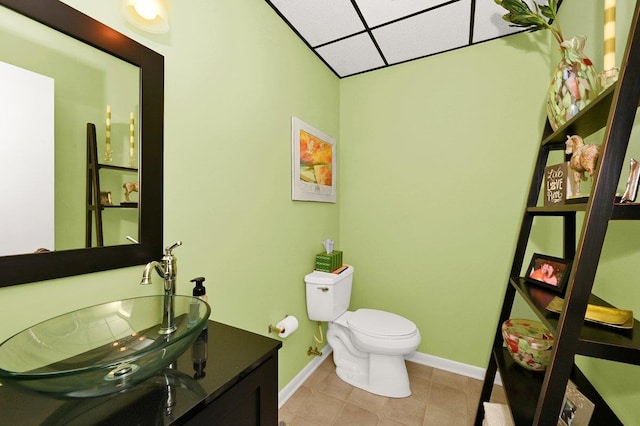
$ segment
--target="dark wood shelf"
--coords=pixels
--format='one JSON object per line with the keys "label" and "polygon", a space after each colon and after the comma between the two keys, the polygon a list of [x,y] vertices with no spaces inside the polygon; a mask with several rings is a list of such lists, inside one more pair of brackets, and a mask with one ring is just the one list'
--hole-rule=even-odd
{"label": "dark wood shelf", "polygon": [[109,164],[98,163],[98,168],[101,169],[105,169],[121,171],[136,172],[138,172],[138,168],[136,168],[121,166]]}
{"label": "dark wood shelf", "polygon": [[[640,365],[640,323],[635,319],[633,329],[617,329],[592,323],[584,322],[576,351],[577,354],[633,364]],[[527,283],[522,277],[510,280],[511,285],[515,287],[520,295],[554,335],[558,327],[559,314],[547,310],[546,307],[557,294],[540,287]],[[614,307],[609,303],[593,294],[590,295],[589,303],[596,305]]]}
{"label": "dark wood shelf", "polygon": [[[526,370],[515,362],[506,348],[499,347],[493,351],[493,356],[497,364],[503,386],[505,390],[513,419],[516,425],[529,425],[533,424],[536,405],[541,391],[544,378],[544,372],[537,372]],[[575,365],[569,378],[577,385],[579,391],[595,404],[594,412],[591,419],[591,424],[598,425],[622,425],[622,423],[584,375]]]}
{"label": "dark wood shelf", "polygon": [[134,209],[138,208],[138,205],[103,205],[102,208],[109,209]]}
{"label": "dark wood shelf", "polygon": [[587,204],[582,203],[578,204],[569,204],[554,206],[545,206],[527,207],[526,209],[527,213],[530,213],[536,216],[563,216],[574,213],[580,211],[586,211]]}
{"label": "dark wood shelf", "polygon": [[[584,138],[602,129],[607,123],[609,112],[614,96],[613,96],[618,83],[615,83],[605,90],[594,100],[566,123],[542,140],[542,144],[551,149],[564,149],[567,136],[569,136],[577,134]],[[551,129],[547,129],[547,134],[550,130]]]}
{"label": "dark wood shelf", "polygon": [[[584,203],[578,203],[576,204],[568,204],[556,206],[545,206],[527,207],[526,212],[536,216],[565,216],[577,212],[583,212],[587,210],[588,204]],[[613,220],[640,220],[640,203],[614,203],[613,210],[610,219]]]}

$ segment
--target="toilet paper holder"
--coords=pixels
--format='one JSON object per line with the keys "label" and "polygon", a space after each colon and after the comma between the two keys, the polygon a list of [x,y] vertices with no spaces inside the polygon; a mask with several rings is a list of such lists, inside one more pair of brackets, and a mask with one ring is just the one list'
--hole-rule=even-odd
{"label": "toilet paper holder", "polygon": [[[269,324],[268,329],[269,333],[276,333],[281,337],[285,337],[289,335],[297,329],[297,320],[294,316],[286,315],[283,320],[279,321],[276,325]],[[291,326],[289,331],[287,331],[287,326],[289,325]],[[292,323],[287,325],[283,323]]]}
{"label": "toilet paper holder", "polygon": [[284,333],[285,329],[285,327],[278,327],[271,324],[269,324],[268,328],[268,332],[271,333],[275,333],[279,334],[280,333]]}
{"label": "toilet paper holder", "polygon": [[[283,333],[285,332],[285,328],[284,326],[280,327],[281,326],[269,324],[268,328],[268,332],[271,333],[276,333],[278,334]],[[289,315],[285,315],[285,318],[289,317]]]}

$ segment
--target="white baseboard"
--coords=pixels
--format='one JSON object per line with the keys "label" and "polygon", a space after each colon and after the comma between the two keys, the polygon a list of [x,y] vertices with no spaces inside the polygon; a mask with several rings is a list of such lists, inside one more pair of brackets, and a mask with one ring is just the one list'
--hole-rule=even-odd
{"label": "white baseboard", "polygon": [[[415,352],[405,357],[406,360],[464,376],[480,380],[484,380],[485,369],[478,367],[418,352]],[[306,365],[278,394],[278,408],[281,408],[286,402],[332,352],[331,346],[327,345],[322,349],[322,356],[315,358]],[[496,374],[495,383],[501,385],[499,374]]]}
{"label": "white baseboard", "polygon": [[[484,380],[485,373],[486,369],[442,358],[418,352],[415,352],[405,357],[406,360],[438,369],[479,380]],[[495,383],[500,385],[502,384],[498,374],[496,374]]]}

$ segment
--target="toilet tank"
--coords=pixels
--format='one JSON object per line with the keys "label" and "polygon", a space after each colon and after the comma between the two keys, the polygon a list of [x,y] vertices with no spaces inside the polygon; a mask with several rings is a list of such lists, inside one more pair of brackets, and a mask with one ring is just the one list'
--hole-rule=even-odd
{"label": "toilet tank", "polygon": [[307,309],[309,318],[315,321],[333,321],[348,309],[350,301],[354,268],[349,266],[344,270],[338,274],[315,271],[305,276]]}

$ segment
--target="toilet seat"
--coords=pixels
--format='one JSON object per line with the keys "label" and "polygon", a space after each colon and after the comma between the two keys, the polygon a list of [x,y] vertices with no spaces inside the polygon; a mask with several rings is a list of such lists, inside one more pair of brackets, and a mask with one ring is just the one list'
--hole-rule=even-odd
{"label": "toilet seat", "polygon": [[354,348],[365,353],[381,355],[404,355],[416,350],[421,340],[420,334],[415,324],[406,318],[388,312],[371,309],[361,309],[354,311],[347,311],[333,322],[349,331]]}
{"label": "toilet seat", "polygon": [[399,315],[384,311],[372,309],[358,309],[346,318],[346,322],[351,330],[360,334],[374,338],[393,339],[406,339],[415,336],[417,332],[417,327],[413,322]]}

